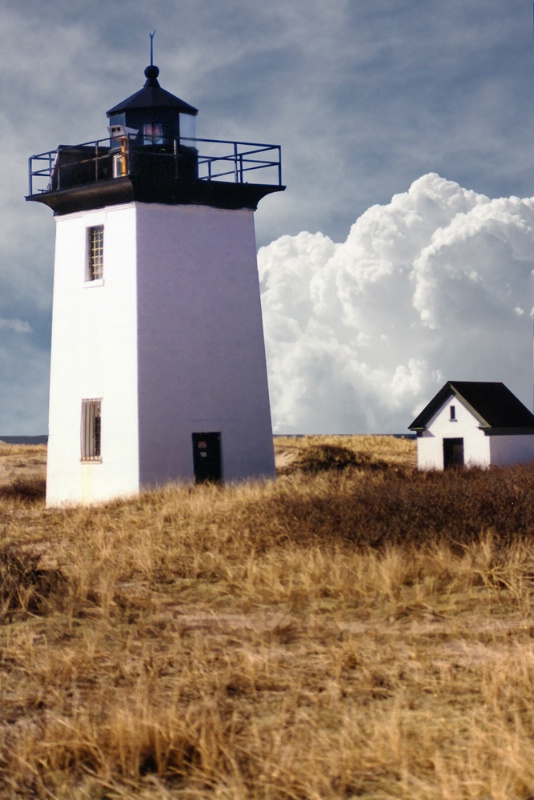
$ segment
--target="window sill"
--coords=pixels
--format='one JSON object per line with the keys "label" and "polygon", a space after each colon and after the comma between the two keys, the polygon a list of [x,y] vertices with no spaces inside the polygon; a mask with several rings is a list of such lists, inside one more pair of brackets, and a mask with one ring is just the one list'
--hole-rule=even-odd
{"label": "window sill", "polygon": [[80,461],[81,464],[101,464],[102,462],[102,458],[100,457],[89,458],[91,457],[87,458],[81,458]]}
{"label": "window sill", "polygon": [[100,287],[104,286],[104,279],[97,279],[93,280],[86,280],[84,283],[84,288],[93,288]]}

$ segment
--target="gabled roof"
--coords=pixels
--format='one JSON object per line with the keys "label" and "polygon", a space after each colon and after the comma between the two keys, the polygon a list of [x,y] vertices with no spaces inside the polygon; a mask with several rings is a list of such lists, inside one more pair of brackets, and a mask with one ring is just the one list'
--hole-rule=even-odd
{"label": "gabled roof", "polygon": [[195,115],[198,113],[197,109],[187,103],[169,92],[161,88],[157,79],[159,74],[159,68],[154,65],[150,65],[145,70],[146,81],[143,88],[106,112],[108,117],[121,113],[127,110],[140,109],[160,108],[175,109],[180,112]]}
{"label": "gabled roof", "polygon": [[448,381],[409,426],[410,430],[424,430],[432,418],[451,397],[456,397],[473,415],[479,422],[482,429],[517,429],[534,428],[534,416],[502,382],[480,382]]}

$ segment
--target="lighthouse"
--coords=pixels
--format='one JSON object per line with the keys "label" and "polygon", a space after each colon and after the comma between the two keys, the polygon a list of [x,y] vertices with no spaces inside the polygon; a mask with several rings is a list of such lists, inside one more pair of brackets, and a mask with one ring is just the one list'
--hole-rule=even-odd
{"label": "lighthouse", "polygon": [[282,190],[280,147],[272,145],[195,138],[197,109],[160,87],[158,67],[151,63],[145,70],[144,87],[109,110],[106,138],[68,146],[30,157],[28,199],[51,207],[56,225],[52,325],[47,492],[47,505],[90,504],[132,495],[167,482],[229,482],[273,476],[274,460],[253,215],[261,198]]}

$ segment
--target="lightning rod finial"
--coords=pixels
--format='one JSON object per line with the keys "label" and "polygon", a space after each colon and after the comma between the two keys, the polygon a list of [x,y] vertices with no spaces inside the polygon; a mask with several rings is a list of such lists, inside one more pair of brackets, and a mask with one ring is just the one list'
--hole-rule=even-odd
{"label": "lightning rod finial", "polygon": [[153,40],[156,33],[156,29],[151,33],[149,34],[150,38],[150,66],[153,66]]}

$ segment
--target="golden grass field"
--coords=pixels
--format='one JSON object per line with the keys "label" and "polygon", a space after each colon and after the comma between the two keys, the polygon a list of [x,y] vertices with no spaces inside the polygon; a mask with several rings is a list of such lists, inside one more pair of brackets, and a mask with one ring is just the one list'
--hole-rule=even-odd
{"label": "golden grass field", "polygon": [[278,480],[237,486],[169,486],[134,499],[90,509],[45,510],[43,498],[45,447],[0,446],[0,798],[119,799],[330,800],[341,798],[424,800],[532,800],[534,796],[534,466],[421,474],[415,470],[415,442],[388,437],[276,438]]}

